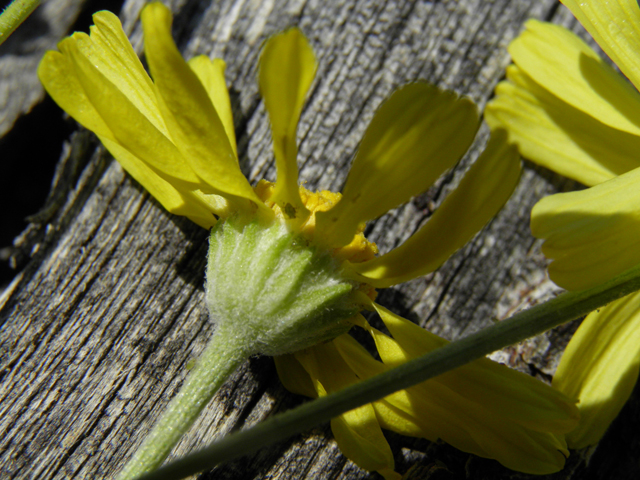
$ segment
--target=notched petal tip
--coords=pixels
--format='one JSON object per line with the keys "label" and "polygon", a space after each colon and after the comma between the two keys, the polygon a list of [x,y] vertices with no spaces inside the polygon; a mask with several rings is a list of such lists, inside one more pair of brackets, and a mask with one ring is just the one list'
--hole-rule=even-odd
{"label": "notched petal tip", "polygon": [[502,207],[514,190],[520,177],[521,163],[516,147],[507,143],[507,133],[503,130],[495,130],[492,135],[486,149],[465,175],[456,189],[450,194],[422,228],[399,247],[384,255],[362,263],[348,265],[354,272],[365,277],[364,281],[378,288],[388,287],[434,271],[456,251],[465,245]]}
{"label": "notched petal tip", "polygon": [[533,207],[531,218],[531,229],[534,236],[545,240],[542,249],[546,256],[554,260],[549,267],[550,277],[555,283],[569,290],[584,290],[604,283],[640,264],[640,219],[637,208],[640,203],[640,192],[637,188],[640,177],[640,168],[585,190],[557,194],[544,198]]}
{"label": "notched petal tip", "polygon": [[334,208],[317,216],[318,224],[328,245],[341,246],[349,243],[361,223],[373,219],[406,202],[412,197],[424,191],[445,171],[450,168],[461,158],[473,141],[479,125],[477,109],[472,102],[453,93],[425,83],[414,83],[397,90],[377,111],[367,130],[354,160],[343,191],[343,198]]}
{"label": "notched petal tip", "polygon": [[244,200],[237,203],[238,209],[251,210],[250,202],[266,211],[267,207],[258,199],[250,185],[238,167],[238,161],[222,122],[215,109],[203,85],[196,74],[183,59],[175,44],[171,35],[172,14],[170,10],[161,3],[150,3],[142,10],[141,17],[145,41],[145,53],[155,84],[159,107],[177,148],[210,192],[229,197],[232,201],[236,197]]}
{"label": "notched petal tip", "polygon": [[[69,56],[57,51],[47,51],[39,65],[37,74],[46,91],[56,103],[77,121],[85,127],[99,135],[112,138],[113,134],[103,120],[98,112],[93,106],[87,97],[78,78],[78,73]],[[58,45],[67,50],[67,43],[74,40],[67,38]]]}

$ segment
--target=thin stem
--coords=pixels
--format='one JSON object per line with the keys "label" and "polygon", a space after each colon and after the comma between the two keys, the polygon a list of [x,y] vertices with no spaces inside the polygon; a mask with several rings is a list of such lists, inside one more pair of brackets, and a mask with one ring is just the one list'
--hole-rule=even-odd
{"label": "thin stem", "polygon": [[40,0],[14,0],[0,15],[0,44],[2,44],[9,36],[35,9],[40,4]]}
{"label": "thin stem", "polygon": [[552,300],[517,314],[510,318],[391,370],[351,386],[331,395],[314,400],[296,408],[272,417],[252,428],[231,434],[205,448],[142,476],[139,480],[177,480],[207,469],[237,457],[242,456],[306,430],[359,406],[382,398],[394,392],[422,382],[479,358],[501,348],[521,341],[584,315],[621,297],[640,289],[640,266],[603,285],[586,291],[566,293]]}
{"label": "thin stem", "polygon": [[118,476],[118,480],[129,480],[137,477],[146,472],[156,469],[164,460],[183,435],[191,426],[229,375],[248,357],[244,343],[229,335],[216,331],[177,395],[173,398],[151,432]]}

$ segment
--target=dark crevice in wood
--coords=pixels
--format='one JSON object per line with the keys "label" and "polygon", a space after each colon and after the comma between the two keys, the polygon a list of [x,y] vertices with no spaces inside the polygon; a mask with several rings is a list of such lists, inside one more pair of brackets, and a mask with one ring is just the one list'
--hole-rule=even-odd
{"label": "dark crevice in wood", "polygon": [[[0,140],[0,156],[3,160],[3,174],[0,178],[0,191],[3,195],[2,204],[13,204],[3,215],[3,228],[0,239],[0,247],[5,253],[0,255],[0,287],[8,283],[22,265],[9,266],[8,261],[13,249],[9,245],[12,239],[25,229],[25,218],[35,213],[43,204],[53,178],[55,166],[63,143],[69,136],[73,128],[68,121],[63,120],[61,109],[47,96],[44,100],[19,119],[14,125],[11,131]],[[91,14],[100,9],[111,9],[117,13],[122,5],[122,0],[91,0],[85,3],[83,10],[73,24],[69,27],[69,31],[83,30],[88,32],[88,26],[92,23]],[[35,39],[47,33],[45,20],[39,19],[41,13],[38,8],[20,31],[28,33],[33,28]],[[40,27],[34,28],[39,21]],[[4,198],[5,194],[11,197]]]}
{"label": "dark crevice in wood", "polygon": [[75,22],[70,27],[68,32],[69,34],[76,31],[82,31],[89,34],[89,27],[94,24],[92,17],[96,12],[103,10],[107,10],[117,15],[118,15],[123,5],[124,0],[86,0],[83,5],[82,9]]}
{"label": "dark crevice in wood", "polygon": [[562,8],[562,4],[558,1],[551,4],[551,6],[548,10],[546,14],[544,16],[542,20],[548,21],[552,21],[553,19],[556,15],[559,9]]}
{"label": "dark crevice in wood", "polygon": [[[451,281],[446,281],[443,285],[442,290],[437,299],[434,307],[429,314],[425,319],[421,320],[420,325],[427,328],[433,319],[438,315],[440,307],[443,303],[443,302],[449,291],[452,288],[453,284]],[[462,270],[465,265],[463,261],[460,261],[451,274],[451,278],[456,278],[457,276]]]}
{"label": "dark crevice in wood", "polygon": [[[0,175],[0,203],[11,208],[5,208],[2,217],[2,229],[0,233],[0,248],[6,251],[6,258],[0,259],[0,286],[9,282],[15,274],[15,269],[11,269],[8,262],[13,239],[26,227],[25,217],[34,214],[44,202],[48,192],[60,152],[63,138],[67,138],[73,130],[72,124],[62,120],[62,115],[58,107],[51,99],[47,98],[27,115],[19,118],[11,131],[0,140],[0,158],[2,158],[2,175]],[[34,132],[43,132],[37,136],[39,141],[34,141]]]}

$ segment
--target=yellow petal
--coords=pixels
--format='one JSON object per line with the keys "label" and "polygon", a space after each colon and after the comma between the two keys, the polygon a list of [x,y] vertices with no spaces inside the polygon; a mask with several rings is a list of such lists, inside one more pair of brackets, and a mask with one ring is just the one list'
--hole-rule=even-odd
{"label": "yellow petal", "polygon": [[640,135],[640,95],[630,84],[602,60],[599,56],[574,34],[563,27],[530,19],[526,24],[526,31],[509,45],[509,51],[515,64],[538,84],[567,103],[612,127],[636,135]]}
{"label": "yellow petal", "polygon": [[63,55],[68,57],[76,73],[76,77],[90,102],[108,127],[110,132],[103,136],[113,135],[113,139],[138,158],[167,175],[181,181],[197,185],[201,181],[186,163],[183,157],[167,137],[162,134],[129,100],[126,96],[97,69],[93,66],[90,60],[84,56],[78,47],[78,41],[86,41],[87,35],[78,32],[59,43],[59,47]]}
{"label": "yellow petal", "polygon": [[145,41],[145,53],[157,90],[159,106],[175,144],[197,174],[216,193],[246,199],[265,209],[239,168],[236,156],[220,119],[202,84],[181,56],[171,36],[171,11],[160,3],[151,3],[144,8],[141,15]]}
{"label": "yellow petal", "polygon": [[577,428],[567,435],[567,440],[570,447],[578,449],[597,444],[610,424],[616,417],[630,396],[637,381],[640,368],[640,293],[637,292],[614,302],[588,315],[570,341],[564,353],[553,380],[553,386],[568,395],[578,399],[581,419]]}
{"label": "yellow petal", "polygon": [[384,478],[395,478],[399,480],[402,476],[396,473],[393,477],[388,474],[393,471],[393,457],[389,446],[378,423],[375,411],[370,404],[366,404],[331,420],[331,427],[335,438],[343,454],[357,465],[366,470],[373,471],[383,470],[389,472]]}
{"label": "yellow petal", "polygon": [[168,211],[173,214],[186,216],[195,223],[207,229],[211,228],[216,222],[215,214],[220,215],[224,210],[225,206],[223,198],[214,199],[199,192],[188,189],[180,191],[175,188],[176,182],[169,182],[155,171],[116,142],[108,138],[99,136],[100,140],[109,151],[129,174],[135,179]]}
{"label": "yellow petal", "polygon": [[85,57],[90,59],[93,66],[110,82],[164,135],[168,136],[167,130],[158,107],[152,82],[125,34],[117,16],[108,11],[100,11],[93,15],[94,25],[90,27],[90,36],[82,35],[74,35],[78,49]]}
{"label": "yellow petal", "polygon": [[[393,472],[394,462],[392,453],[378,423],[374,409],[370,404],[366,404],[333,419],[331,423],[334,436],[342,452],[351,460],[363,469],[370,470]],[[315,387],[319,396],[330,394],[358,381],[357,377],[345,362],[332,342],[324,343],[294,354],[296,358],[315,382]]]}
{"label": "yellow petal", "polygon": [[640,169],[635,169],[625,174],[586,190],[552,195],[543,199],[535,205],[532,211],[531,228],[533,235],[546,240],[542,248],[544,255],[554,260],[549,267],[549,273],[552,280],[560,286],[569,290],[582,290],[596,286],[609,280],[640,263],[640,191],[638,187],[640,180]]}
{"label": "yellow petal", "polygon": [[308,211],[299,197],[298,178],[296,132],[298,123],[307,94],[315,76],[317,66],[314,53],[306,38],[298,28],[292,28],[270,38],[266,43],[260,58],[259,75],[259,86],[271,124],[277,172],[277,180],[273,198],[276,203],[293,218],[300,220],[308,217]]}
{"label": "yellow petal", "polygon": [[[429,403],[433,394],[423,398],[420,410],[414,407],[406,390],[402,390],[373,403],[380,423],[383,427],[404,435],[427,438],[432,441],[437,441],[445,431],[453,432],[453,436],[465,437],[465,431],[450,423],[446,417],[447,411],[436,402]],[[356,341],[348,335],[343,335],[333,340],[333,342],[347,364],[361,378],[370,378],[391,368],[372,358],[370,354]],[[471,438],[469,444],[457,447],[467,451],[483,451]]]}
{"label": "yellow petal", "polygon": [[279,377],[285,388],[293,393],[313,398],[317,398],[318,394],[315,389],[312,380],[310,376],[293,354],[289,354],[273,357]]}
{"label": "yellow petal", "polygon": [[[61,47],[66,54],[55,52],[47,52],[39,67],[39,77],[56,102],[84,126],[94,131],[102,142],[123,167],[171,213],[186,216],[205,228],[209,228],[216,223],[214,215],[224,210],[224,199],[198,193],[186,183],[177,181],[174,177],[163,177],[159,169],[154,169],[129,150],[140,151],[157,167],[163,167],[158,161],[164,159],[170,170],[182,160],[168,155],[166,150],[156,151],[164,145],[172,149],[166,138],[157,141],[157,133],[149,115],[141,115],[140,92],[131,94],[138,99],[139,106],[133,106],[121,91],[99,72],[94,72],[92,67],[83,62],[84,67],[78,68],[72,57],[84,57],[77,45],[82,42],[84,52],[89,52],[94,63],[116,70],[117,65],[105,62],[105,58],[111,58],[106,48],[102,51],[89,48],[92,39],[82,33],[62,42]],[[97,83],[99,96],[97,105],[106,104],[106,110],[100,110],[110,121],[115,123],[114,134],[105,122],[86,94],[83,84],[90,86],[89,91],[94,92]],[[128,121],[139,119],[140,124],[132,126],[118,117],[120,109],[125,109]],[[135,131],[133,143],[128,141],[129,127]],[[105,90],[113,94],[106,102],[101,99]],[[83,69],[89,70],[89,75],[83,75]],[[91,32],[93,36],[99,35],[95,30]],[[121,51],[116,57],[125,56]],[[121,88],[128,89],[121,81]],[[146,100],[155,103],[155,98]],[[92,99],[97,100],[92,92]],[[130,91],[137,90],[131,86]],[[182,185],[182,191],[177,190]],[[136,74],[129,72],[132,77]],[[123,146],[119,141],[128,145]]]}
{"label": "yellow petal", "polygon": [[561,0],[566,5],[602,48],[636,87],[640,90],[640,60],[638,56],[640,49],[640,9],[636,0],[596,1],[588,2],[572,0]]}
{"label": "yellow petal", "polygon": [[514,64],[507,68],[507,81],[501,82],[496,88],[496,96],[485,108],[485,119],[492,129],[503,128],[509,132],[509,141],[516,144],[524,157],[536,163],[589,186],[595,185],[640,166],[640,157],[636,154],[640,149],[640,137],[612,128],[580,110],[571,106],[538,85]]}
{"label": "yellow petal", "polygon": [[[532,377],[511,369],[485,358],[482,358],[438,377],[439,382],[448,382],[460,389],[473,389],[474,393],[473,398],[475,402],[499,413],[500,416],[534,430],[564,433],[575,427],[578,417],[578,413],[573,401],[566,396]],[[397,343],[411,358],[415,358],[431,350],[447,344],[447,341],[378,305],[374,306]],[[384,352],[378,351],[386,364],[396,363],[401,360],[386,361]],[[459,384],[464,381],[464,388]]]}
{"label": "yellow petal", "polygon": [[501,208],[514,190],[520,175],[520,163],[519,156],[515,148],[507,145],[505,131],[495,131],[492,136],[484,152],[466,174],[455,191],[451,193],[423,227],[403,244],[389,253],[363,263],[349,264],[349,268],[366,278],[365,281],[377,288],[382,288],[403,282],[435,270],[452,254],[467,243]]}
{"label": "yellow petal", "polygon": [[[529,428],[536,425],[536,414],[545,409],[533,402],[527,405],[530,410],[519,404],[520,399],[527,396],[527,386],[518,382],[509,389],[508,384],[511,379],[507,377],[496,384],[490,380],[484,385],[485,371],[476,371],[471,375],[460,375],[459,369],[448,374],[408,389],[408,397],[404,404],[393,398],[395,406],[416,415],[427,409],[448,425],[440,434],[441,438],[457,448],[484,457],[495,459],[509,468],[528,473],[541,474],[559,471],[564,465],[565,457],[568,453],[563,436],[540,428]],[[377,347],[384,361],[390,365],[414,358],[414,354],[405,350],[404,345],[376,332],[375,338]],[[569,421],[565,412],[556,407],[554,412],[558,417],[558,426],[562,429],[573,428],[577,421],[575,417]],[[515,398],[506,397],[496,405],[487,402],[494,393],[499,400],[502,394],[512,393],[508,390],[519,392]],[[550,419],[548,413],[540,418],[547,426]],[[500,388],[495,392],[488,391],[495,386]],[[550,387],[545,386],[552,394],[557,395]],[[498,368],[507,369],[496,364]],[[515,410],[521,410],[516,415]]]}
{"label": "yellow petal", "polygon": [[222,123],[234,153],[237,158],[237,152],[235,132],[229,92],[227,88],[224,74],[226,65],[222,59],[216,59],[212,60],[204,55],[200,55],[189,60],[188,65],[194,72],[204,87]]}
{"label": "yellow petal", "polygon": [[[296,352],[294,356],[307,372],[313,381],[319,381],[326,393],[331,393],[341,389],[358,381],[357,377],[347,366],[342,358],[339,354],[332,342],[318,344],[307,349]],[[322,391],[317,391],[318,394],[323,393]]]}
{"label": "yellow petal", "polygon": [[113,138],[113,134],[87,97],[79,80],[74,66],[69,56],[56,51],[47,51],[38,67],[38,76],[47,92],[60,107],[86,128],[101,136]]}
{"label": "yellow petal", "polygon": [[427,189],[445,171],[453,166],[466,151],[474,138],[478,127],[478,117],[476,107],[471,101],[428,84],[416,83],[397,90],[378,110],[366,132],[350,171],[343,192],[343,198],[332,210],[316,214],[317,229],[323,236],[322,241],[331,246],[343,246],[351,241],[360,223],[376,218]]}
{"label": "yellow petal", "polygon": [[[520,471],[539,474],[561,470],[568,452],[561,432],[574,428],[577,422],[577,408],[564,395],[534,379],[487,360],[483,359],[403,391],[398,392],[374,404],[381,425],[403,434],[424,436],[432,440],[440,438],[461,450],[497,460],[507,467]],[[374,329],[369,328],[381,356],[387,366],[394,366],[439,347],[447,342],[413,324],[407,329],[407,321],[376,305],[388,328],[401,331],[401,338],[409,337],[407,349],[401,340],[393,339]],[[361,377],[372,376],[380,371],[375,362],[353,352],[360,347],[339,338],[334,342],[351,368]]]}

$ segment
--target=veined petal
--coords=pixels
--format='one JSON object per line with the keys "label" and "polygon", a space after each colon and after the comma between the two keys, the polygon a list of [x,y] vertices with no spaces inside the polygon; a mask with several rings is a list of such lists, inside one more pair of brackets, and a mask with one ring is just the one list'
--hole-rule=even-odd
{"label": "veined petal", "polygon": [[120,21],[117,16],[108,11],[100,11],[93,15],[94,25],[90,27],[90,36],[84,35],[74,35],[78,49],[85,57],[90,59],[92,65],[108,80],[165,136],[170,137],[156,101],[153,84],[123,30]]}
{"label": "veined petal", "polygon": [[[448,424],[455,424],[458,429],[446,429],[440,437],[457,448],[473,448],[466,450],[481,456],[495,459],[509,468],[528,473],[540,474],[555,472],[562,468],[568,451],[562,435],[536,424],[536,415],[542,413],[540,421],[549,427],[556,423],[552,428],[565,431],[575,427],[577,420],[576,407],[567,399],[556,404],[554,400],[560,400],[564,397],[547,385],[539,384],[547,389],[551,399],[528,392],[529,385],[507,375],[500,379],[501,370],[517,373],[497,364],[495,373],[477,367],[477,361],[446,374],[408,389],[409,408],[419,413],[428,405],[439,404],[439,410]],[[416,357],[416,353],[423,354],[426,350],[415,352],[405,349],[404,341],[391,339],[372,329],[377,348],[385,364],[392,366]],[[391,319],[388,312],[382,312],[390,325],[400,318]],[[499,403],[489,403],[494,394]],[[471,364],[473,370],[460,373]],[[537,381],[520,373],[532,382]],[[517,393],[515,397],[508,396],[513,392]],[[536,403],[544,398],[543,405]],[[425,344],[435,343],[428,339]],[[481,448],[475,450],[474,443]],[[524,399],[525,405],[519,403]]]}
{"label": "veined petal", "polygon": [[507,81],[501,82],[496,88],[496,96],[485,108],[485,119],[492,129],[503,128],[509,132],[509,141],[516,144],[524,157],[543,166],[589,186],[595,185],[640,166],[640,137],[612,128],[580,110],[571,106],[538,85],[515,65],[507,67]]}
{"label": "veined petal", "polygon": [[[487,359],[481,358],[457,369],[437,377],[438,382],[456,386],[476,403],[499,413],[499,416],[509,421],[521,424],[532,430],[565,433],[576,427],[579,416],[575,403],[570,398],[536,379]],[[436,335],[374,303],[375,308],[397,343],[411,359],[450,343]],[[394,366],[402,359],[384,359],[390,354],[379,350],[381,357],[386,364]],[[401,352],[397,350],[392,355],[397,355]],[[473,389],[473,395],[468,394]]]}
{"label": "veined petal", "polygon": [[224,198],[211,195],[206,195],[200,192],[187,188],[180,190],[175,188],[181,184],[173,179],[170,183],[157,172],[116,142],[108,138],[99,136],[100,140],[109,151],[129,174],[135,179],[169,212],[178,215],[187,216],[190,220],[204,228],[209,229],[217,222],[214,214],[219,215],[225,213],[226,207]]}
{"label": "veined petal", "polygon": [[[59,43],[60,52],[68,58],[76,73],[76,77],[87,98],[108,127],[110,132],[105,132],[104,136],[108,138],[112,135],[114,140],[138,158],[167,175],[176,179],[196,185],[201,182],[199,178],[187,164],[182,156],[169,139],[160,132],[129,100],[126,96],[97,69],[93,66],[88,58],[84,56],[78,47],[76,40],[84,38],[86,34],[78,32]],[[99,135],[104,135],[101,131],[97,131]]]}
{"label": "veined petal", "polygon": [[60,107],[86,128],[103,137],[114,138],[112,133],[98,112],[89,100],[77,76],[76,70],[69,56],[56,51],[47,51],[38,67],[38,77],[49,94]]}
{"label": "veined petal", "polygon": [[602,1],[588,2],[572,0],[561,0],[563,4],[569,8],[574,15],[602,48],[636,87],[640,91],[640,59],[638,55],[640,48],[640,10],[637,0]]}
{"label": "veined petal", "polygon": [[578,427],[567,435],[567,440],[570,447],[578,449],[597,444],[628,399],[638,378],[640,363],[640,293],[637,292],[614,302],[588,315],[572,338],[564,352],[553,381],[554,386],[569,396],[579,399],[579,407],[582,416]]}
{"label": "veined petal", "polygon": [[506,133],[502,130],[493,132],[490,140],[484,152],[469,170],[455,190],[446,199],[422,228],[399,247],[384,255],[362,263],[349,264],[349,268],[366,278],[366,282],[377,288],[383,288],[406,281],[433,271],[438,267],[457,250],[463,246],[493,217],[509,198],[519,180],[520,172],[520,162],[518,153],[515,148],[506,143]]}
{"label": "veined petal", "polygon": [[[381,425],[403,434],[424,436],[432,440],[439,438],[462,450],[484,457],[496,459],[504,465],[515,470],[538,474],[549,473],[560,470],[568,453],[563,435],[555,432],[569,430],[577,424],[577,410],[571,401],[558,392],[536,380],[484,359],[392,395],[374,403]],[[402,333],[409,337],[419,336],[419,352],[408,351],[400,340],[393,339],[369,327],[383,361],[389,367],[403,363],[438,347],[447,342],[411,324],[413,328]],[[360,377],[370,376],[379,372],[374,362],[353,354],[353,349],[362,348],[340,338],[334,341],[350,366]],[[407,321],[376,305],[379,312],[387,318],[387,325],[404,329],[403,323]],[[492,395],[496,396],[497,404],[492,404]],[[525,377],[524,385],[519,376]],[[485,363],[493,365],[486,368]]]}
{"label": "veined petal", "polygon": [[[374,409],[370,404],[366,404],[333,419],[331,423],[334,436],[342,452],[357,465],[367,470],[374,470],[386,473],[385,478],[399,480],[400,476],[393,472],[394,464],[393,455],[378,423]],[[357,382],[358,378],[345,362],[332,342],[329,342],[295,353],[296,358],[308,373],[313,381],[318,396],[324,396],[337,391],[349,385]]]}
{"label": "veined petal", "polygon": [[545,239],[542,249],[545,256],[554,260],[549,267],[549,273],[552,280],[560,286],[569,290],[582,290],[596,286],[609,280],[640,263],[640,191],[638,187],[640,180],[640,169],[636,169],[611,180],[582,191],[556,194],[542,199],[532,209],[531,228],[534,237]]}
{"label": "veined petal", "polygon": [[483,411],[482,407],[461,401],[459,395],[452,392],[444,386],[436,383],[425,383],[387,397],[382,401],[373,403],[379,418],[384,415],[379,423],[383,426],[404,435],[412,435],[401,423],[399,430],[396,424],[388,422],[405,414],[411,420],[405,423],[420,425],[424,431],[435,430],[434,436],[420,435],[433,441],[440,439],[461,450],[481,457],[494,459],[513,470],[536,474],[545,474],[558,471],[564,466],[565,458],[569,454],[563,435],[546,432],[537,432],[511,422],[506,422],[494,412]]}
{"label": "veined petal", "polygon": [[[224,210],[225,199],[199,193],[193,183],[181,181],[171,175],[174,168],[184,167],[176,173],[190,180],[199,181],[198,176],[186,177],[190,170],[168,139],[159,132],[153,122],[153,107],[148,108],[147,116],[143,113],[147,102],[156,102],[155,98],[145,97],[142,85],[139,92],[131,79],[117,81],[118,85],[113,84],[102,74],[106,70],[116,80],[118,59],[134,53],[129,45],[130,53],[121,45],[116,45],[119,35],[109,29],[107,35],[102,27],[99,31],[93,30],[91,38],[83,34],[77,34],[59,44],[63,53],[51,51],[46,54],[39,66],[39,76],[46,89],[58,104],[83,125],[96,133],[102,142],[123,167],[170,212],[188,217],[196,223],[208,229],[215,223],[214,213],[219,214]],[[111,35],[117,38],[105,42],[104,52],[91,46],[93,40]],[[108,28],[120,25],[118,19],[108,12],[100,12],[93,17],[98,20],[105,15],[107,20],[115,23]],[[125,59],[123,69],[129,77],[136,77],[135,68],[125,63],[135,64],[132,59]],[[102,72],[85,62],[85,54],[90,55],[93,62],[102,67]],[[123,122],[118,116],[124,109],[127,122]],[[103,115],[114,126],[113,131],[103,119]],[[134,136],[126,131],[130,128],[135,129]],[[134,154],[139,151],[147,162]],[[166,164],[167,170],[165,177],[161,171]],[[112,59],[109,52],[119,52]],[[132,98],[136,100],[137,106],[128,101]],[[145,84],[144,80],[138,79],[140,84]],[[113,64],[104,59],[111,59]]]}
{"label": "veined petal", "polygon": [[259,87],[270,119],[276,160],[277,178],[273,199],[290,218],[305,219],[309,213],[299,197],[296,132],[298,123],[307,94],[315,76],[317,65],[314,53],[306,38],[298,28],[292,28],[270,38],[266,43],[260,58],[259,75]]}
{"label": "veined petal", "polygon": [[[424,438],[434,441],[446,437],[463,439],[456,447],[468,452],[484,452],[481,446],[476,443],[469,435],[454,422],[449,422],[447,418],[449,412],[437,401],[433,401],[434,392],[421,399],[420,407],[415,406],[407,390],[402,390],[373,403],[380,424],[385,428],[404,435]],[[354,339],[346,334],[334,339],[333,342],[347,364],[361,378],[370,378],[391,368],[376,360]],[[469,439],[465,444],[464,439]]]}
{"label": "veined petal", "polygon": [[510,44],[509,51],[515,64],[538,84],[567,103],[612,127],[636,135],[640,135],[640,96],[637,91],[580,39],[574,34],[563,27],[530,19],[526,24],[526,30]]}
{"label": "veined petal", "polygon": [[239,168],[236,156],[220,119],[201,82],[179,53],[171,35],[171,11],[161,3],[151,3],[144,8],[141,15],[145,41],[145,53],[157,90],[157,96],[161,111],[178,149],[189,162],[194,171],[215,193],[248,199],[264,209],[268,209],[257,197]]}
{"label": "veined petal", "polygon": [[343,246],[351,241],[360,223],[376,218],[427,189],[445,171],[453,166],[467,150],[474,138],[478,127],[478,114],[475,106],[471,101],[428,84],[416,83],[397,90],[378,110],[369,126],[354,160],[343,191],[343,198],[332,210],[316,214],[318,231],[322,233],[322,241],[331,246]]}
{"label": "veined petal", "polygon": [[226,65],[222,59],[210,59],[204,55],[200,55],[189,60],[188,65],[194,72],[204,87],[221,121],[237,160],[237,149],[234,124],[228,88],[227,88],[224,74]]}

